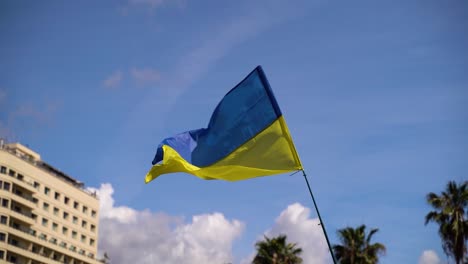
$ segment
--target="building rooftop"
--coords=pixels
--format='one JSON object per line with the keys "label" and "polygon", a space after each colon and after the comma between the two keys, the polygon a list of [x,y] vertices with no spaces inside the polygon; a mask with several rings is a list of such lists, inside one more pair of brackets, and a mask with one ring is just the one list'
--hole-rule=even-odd
{"label": "building rooftop", "polygon": [[39,154],[27,147],[17,142],[15,143],[5,143],[5,140],[0,138],[0,149],[8,152],[39,168],[56,177],[78,188],[92,196],[97,198],[96,194],[89,191],[85,189],[84,183],[79,181],[56,168],[42,160]]}

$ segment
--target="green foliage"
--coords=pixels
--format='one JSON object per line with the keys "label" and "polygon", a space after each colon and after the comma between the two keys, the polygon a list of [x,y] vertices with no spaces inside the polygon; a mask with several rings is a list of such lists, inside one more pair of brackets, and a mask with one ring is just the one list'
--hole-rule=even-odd
{"label": "green foliage", "polygon": [[342,264],[378,264],[379,256],[385,254],[386,250],[385,246],[380,243],[371,244],[372,237],[379,229],[372,229],[366,236],[365,225],[361,225],[355,229],[351,227],[347,227],[343,229],[338,230],[338,234],[341,244],[333,245],[333,251],[338,262]]}
{"label": "green foliage", "polygon": [[257,253],[253,261],[253,264],[298,264],[302,263],[302,258],[298,255],[300,255],[303,249],[297,247],[296,243],[287,243],[286,240],[287,239],[286,235],[280,235],[280,236],[272,238],[271,239],[265,236],[265,240],[257,242],[255,246],[257,251]]}
{"label": "green foliage", "polygon": [[463,262],[468,260],[467,251],[468,229],[468,221],[467,217],[468,211],[468,180],[458,186],[455,181],[450,181],[447,185],[445,190],[439,195],[431,192],[427,195],[426,200],[435,210],[431,211],[426,215],[425,220],[426,225],[430,222],[436,222],[439,226],[439,234],[441,238],[443,250],[446,254],[454,259],[457,264],[465,263]]}

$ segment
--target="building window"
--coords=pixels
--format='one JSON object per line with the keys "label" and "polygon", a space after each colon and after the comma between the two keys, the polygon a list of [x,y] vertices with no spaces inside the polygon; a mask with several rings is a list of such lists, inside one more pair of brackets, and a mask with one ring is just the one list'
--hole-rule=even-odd
{"label": "building window", "polygon": [[44,202],[43,205],[43,209],[46,211],[50,210],[49,209],[49,204]]}
{"label": "building window", "polygon": [[19,244],[18,240],[14,239],[11,239],[10,243],[12,244],[10,245],[16,246],[20,245]]}
{"label": "building window", "polygon": [[72,238],[75,239],[76,239],[77,235],[77,232],[76,231],[72,231]]}
{"label": "building window", "polygon": [[69,214],[67,212],[63,212],[63,217],[64,219],[68,219]]}
{"label": "building window", "polygon": [[78,222],[78,218],[75,216],[73,216],[73,218],[72,222],[75,224],[79,223]]}
{"label": "building window", "polygon": [[88,210],[89,209],[85,206],[83,206],[82,211],[85,215],[86,214]]}
{"label": "building window", "polygon": [[0,218],[0,222],[1,224],[5,224],[6,225],[8,220],[7,216],[1,215]]}
{"label": "building window", "polygon": [[38,191],[40,187],[40,184],[38,182],[34,182],[33,186],[34,184],[34,189],[35,187]]}
{"label": "building window", "polygon": [[39,248],[35,245],[33,244],[31,251],[32,251],[32,252],[37,254],[39,252]]}
{"label": "building window", "polygon": [[47,227],[48,223],[48,220],[44,218],[42,218],[42,225],[46,227]]}
{"label": "building window", "polygon": [[56,192],[55,191],[54,198],[57,200],[61,199],[60,198],[60,193]]}
{"label": "building window", "polygon": [[0,241],[5,241],[6,237],[7,236],[3,233],[0,233]]}
{"label": "building window", "polygon": [[49,195],[50,191],[50,188],[46,187],[45,186],[44,193],[44,194]]}
{"label": "building window", "polygon": [[74,209],[78,209],[79,205],[79,203],[75,201],[74,204],[73,208],[74,206]]}
{"label": "building window", "polygon": [[3,181],[0,180],[0,189],[3,188]]}
{"label": "building window", "polygon": [[2,199],[2,206],[8,208],[9,206],[9,200],[6,199]]}
{"label": "building window", "polygon": [[86,242],[86,236],[85,235],[81,235],[81,242],[84,243]]}
{"label": "building window", "polygon": [[64,227],[62,227],[62,232],[64,235],[68,235],[68,228]]}
{"label": "building window", "polygon": [[22,174],[18,174],[17,177],[18,180],[23,181],[24,180],[24,176]]}
{"label": "building window", "polygon": [[2,174],[6,174],[6,170],[7,168],[3,166],[1,166],[0,171]]}
{"label": "building window", "polygon": [[52,225],[52,229],[55,231],[57,231],[58,227],[58,224],[57,223],[53,223]]}
{"label": "building window", "polygon": [[94,246],[95,242],[95,240],[94,239],[90,239],[90,246]]}
{"label": "building window", "polygon": [[91,231],[94,232],[95,232],[95,225],[91,224]]}
{"label": "building window", "polygon": [[94,210],[91,211],[91,216],[94,217],[96,217],[96,211]]}
{"label": "building window", "polygon": [[4,260],[2,259],[4,259],[4,255],[5,255],[3,250],[0,250],[0,259]]}
{"label": "building window", "polygon": [[9,191],[10,189],[10,183],[6,182],[4,182],[3,187],[3,189]]}
{"label": "building window", "polygon": [[86,228],[87,226],[87,222],[83,220],[82,221],[82,226],[81,224],[82,228]]}
{"label": "building window", "polygon": [[69,198],[65,196],[64,199],[64,203],[67,204],[69,203]]}
{"label": "building window", "polygon": [[10,169],[9,171],[9,175],[13,177],[15,176],[16,172],[14,170]]}

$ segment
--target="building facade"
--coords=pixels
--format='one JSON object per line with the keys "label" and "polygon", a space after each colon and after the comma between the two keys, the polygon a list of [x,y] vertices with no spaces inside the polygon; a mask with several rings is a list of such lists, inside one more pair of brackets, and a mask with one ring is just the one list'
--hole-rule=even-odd
{"label": "building facade", "polygon": [[36,264],[49,263],[84,264],[103,264],[96,259],[98,235],[99,211],[99,202],[96,195],[84,189],[84,184],[42,161],[40,155],[32,150],[18,143],[4,144],[3,140],[0,140],[0,263]]}

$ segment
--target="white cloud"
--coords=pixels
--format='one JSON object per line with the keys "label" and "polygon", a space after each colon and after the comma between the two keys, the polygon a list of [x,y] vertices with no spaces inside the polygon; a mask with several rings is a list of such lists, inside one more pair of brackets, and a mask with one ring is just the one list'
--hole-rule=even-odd
{"label": "white cloud", "polygon": [[[274,225],[271,229],[265,232],[266,236],[271,237],[283,234],[287,235],[288,242],[293,243],[297,243],[298,247],[303,249],[301,256],[303,259],[304,263],[313,264],[324,264],[330,262],[330,255],[318,218],[310,218],[310,209],[298,203],[295,203],[288,206],[285,210],[281,212]],[[252,253],[248,258],[244,259],[241,263],[250,263],[254,256]],[[263,240],[263,236],[258,238]]]}
{"label": "white cloud", "polygon": [[421,255],[419,259],[419,264],[441,264],[441,262],[436,252],[432,250],[425,250]]}
{"label": "white cloud", "polygon": [[150,8],[150,9],[154,9],[163,4],[164,1],[162,0],[129,0],[129,2],[130,4],[146,6]]}
{"label": "white cloud", "polygon": [[136,68],[132,68],[130,72],[133,78],[137,83],[141,85],[150,84],[157,82],[160,80],[160,74],[157,70],[149,68],[138,69]]}
{"label": "white cloud", "polygon": [[99,249],[101,253],[107,252],[113,264],[139,263],[143,264],[148,263],[223,263],[232,262],[232,255],[231,250],[233,241],[241,235],[244,229],[244,224],[237,220],[227,220],[222,213],[205,214],[193,216],[190,223],[185,223],[182,218],[172,216],[162,213],[155,213],[148,210],[140,211],[124,206],[115,206],[112,195],[114,190],[110,184],[102,184],[99,189],[90,188],[91,191],[96,191],[100,199],[101,204],[99,234]]}
{"label": "white cloud", "polygon": [[103,83],[104,87],[109,88],[116,88],[121,85],[120,84],[123,78],[123,75],[121,71],[120,70],[116,71],[103,81]]}
{"label": "white cloud", "polygon": [[[144,85],[153,84],[159,81],[161,76],[160,77],[160,72],[155,69],[149,68],[141,68],[132,67],[129,71],[131,78],[139,85]],[[118,88],[121,84],[125,75],[122,71],[118,70],[113,73],[102,82],[102,83],[105,88],[112,89]]]}
{"label": "white cloud", "polygon": [[100,219],[108,219],[115,220],[124,224],[135,223],[138,213],[137,211],[131,208],[124,206],[114,207],[114,200],[112,196],[114,192],[112,185],[107,183],[101,185],[100,189],[90,188],[88,189],[92,192],[94,192],[98,195],[100,203]]}
{"label": "white cloud", "polygon": [[180,7],[184,6],[184,1],[186,0],[173,0],[169,1],[165,0],[128,0],[127,2],[119,7],[118,8],[119,13],[123,16],[127,16],[134,10],[141,10],[146,11],[147,14],[151,16],[155,14],[155,11],[163,6],[163,5],[168,4],[175,4],[175,5]]}

